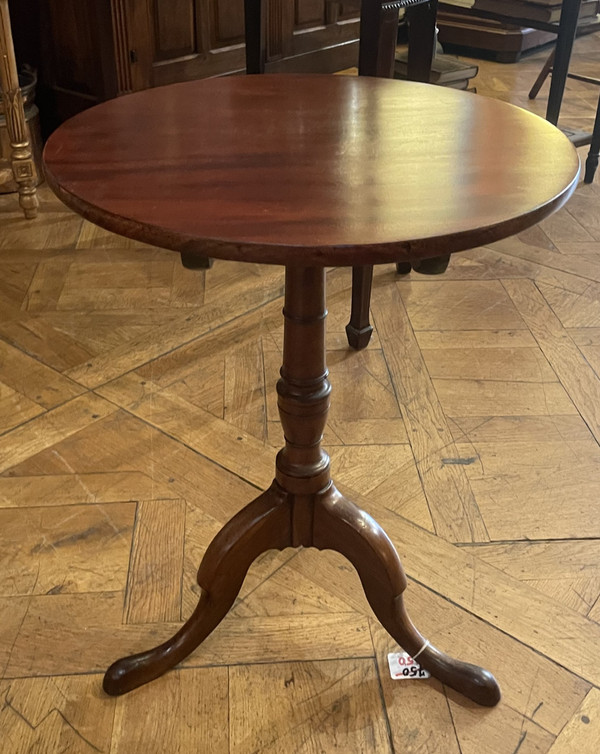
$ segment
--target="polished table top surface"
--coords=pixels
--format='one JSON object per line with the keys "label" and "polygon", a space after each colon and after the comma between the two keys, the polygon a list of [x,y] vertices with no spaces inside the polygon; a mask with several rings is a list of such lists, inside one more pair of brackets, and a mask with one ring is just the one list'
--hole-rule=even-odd
{"label": "polished table top surface", "polygon": [[287,74],[204,79],[140,92],[103,103],[66,122],[49,138],[44,154],[49,183],[67,204],[92,221],[122,235],[191,254],[269,263],[347,265],[414,259],[476,247],[524,230],[562,205],[574,190],[580,168],[577,154],[565,136],[541,118],[510,105],[462,91],[417,83],[362,77]]}

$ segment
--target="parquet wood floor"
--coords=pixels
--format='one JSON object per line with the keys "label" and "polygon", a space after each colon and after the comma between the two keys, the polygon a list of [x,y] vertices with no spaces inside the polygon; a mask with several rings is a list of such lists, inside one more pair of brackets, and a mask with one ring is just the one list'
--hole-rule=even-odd
{"label": "parquet wood floor", "polygon": [[[166,639],[196,604],[195,570],[208,543],[226,520],[271,480],[274,456],[281,439],[273,390],[281,355],[282,269],[218,261],[206,272],[185,271],[175,255],[107,234],[74,216],[42,187],[40,218],[21,220],[14,195],[0,199],[0,749],[3,754],[271,753],[590,754],[600,751],[600,188],[598,177],[554,217],[516,238],[455,256],[444,277],[396,276],[392,266],[376,267],[372,311],[376,332],[366,352],[348,351],[343,330],[349,310],[350,275],[344,268],[329,271],[329,362],[334,393],[326,437],[336,480],[382,523],[397,546],[410,578],[406,601],[415,622],[440,648],[493,670],[502,685],[503,701],[493,710],[479,708],[433,681],[391,681],[385,656],[395,644],[372,618],[355,573],[339,555],[308,550],[264,554],[252,568],[234,609],[217,631],[177,671],[118,700],[101,693],[101,673],[113,659]],[[514,66],[480,62],[477,90],[544,112],[545,96],[530,104],[525,95],[547,53],[542,52]],[[569,81],[563,122],[589,128],[599,90]],[[574,66],[585,73],[598,71],[597,37],[578,40]]]}

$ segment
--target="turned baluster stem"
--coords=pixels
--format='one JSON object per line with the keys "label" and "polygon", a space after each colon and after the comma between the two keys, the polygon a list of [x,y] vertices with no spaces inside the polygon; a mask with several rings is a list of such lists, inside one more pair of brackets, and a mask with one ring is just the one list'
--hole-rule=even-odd
{"label": "turned baluster stem", "polygon": [[285,436],[285,446],[277,456],[276,479],[283,489],[294,496],[293,529],[295,543],[308,544],[311,536],[312,509],[313,495],[330,485],[329,456],[320,446],[329,408],[330,387],[325,357],[325,270],[321,267],[307,267],[287,266],[286,273],[284,315],[284,344],[281,377],[277,384],[279,413]]}

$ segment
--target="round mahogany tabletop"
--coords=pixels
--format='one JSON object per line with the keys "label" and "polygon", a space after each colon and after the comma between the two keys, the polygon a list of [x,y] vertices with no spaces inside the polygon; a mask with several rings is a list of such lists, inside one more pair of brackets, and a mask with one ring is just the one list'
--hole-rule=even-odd
{"label": "round mahogany tabletop", "polygon": [[448,88],[395,80],[345,76],[272,74],[206,79],[161,87],[114,99],[81,113],[61,126],[50,138],[44,151],[48,182],[65,203],[90,220],[116,233],[192,255],[281,264],[353,265],[422,258],[479,246],[518,232],[546,217],[568,199],[578,179],[579,159],[568,139],[555,127],[533,114],[503,102]]}

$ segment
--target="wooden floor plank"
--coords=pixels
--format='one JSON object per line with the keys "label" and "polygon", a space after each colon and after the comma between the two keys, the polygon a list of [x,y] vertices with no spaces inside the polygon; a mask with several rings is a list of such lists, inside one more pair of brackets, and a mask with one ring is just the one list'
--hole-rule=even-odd
{"label": "wooden floor plank", "polygon": [[[214,754],[229,754],[228,709],[228,668],[196,668],[176,671],[163,678],[159,691],[156,685],[147,685],[117,700],[116,705],[110,754],[128,754],[135,751],[160,754],[167,751],[176,754],[190,754],[194,752],[210,752]],[[139,725],[140,710],[143,710],[144,726]]]}
{"label": "wooden floor plank", "polygon": [[67,257],[53,257],[47,261],[43,261],[38,264],[22,308],[29,312],[53,311],[56,307],[62,292],[72,261]]}
{"label": "wooden floor plank", "polygon": [[376,671],[372,660],[346,660],[342,661],[294,663],[253,666],[238,666],[230,668],[230,733],[231,751],[241,754],[260,752],[274,754],[284,751],[307,753],[321,751],[360,754],[367,752],[392,753],[382,705]]}
{"label": "wooden floor plank", "polygon": [[10,658],[22,624],[26,616],[30,600],[26,597],[14,598],[16,597],[6,598],[0,597],[0,680],[4,677],[5,670]]}
{"label": "wooden floor plank", "polygon": [[520,580],[528,583],[582,614],[587,615],[600,594],[600,540],[586,540],[571,541],[517,542],[477,545],[472,550],[478,557]]}
{"label": "wooden floor plank", "polygon": [[97,390],[99,394],[116,403],[150,424],[158,428],[219,464],[264,489],[269,485],[273,475],[275,452],[248,433],[198,407],[194,406],[167,389],[160,391],[157,387],[131,373]]}
{"label": "wooden floor plank", "polygon": [[88,387],[95,387],[119,376],[124,372],[140,366],[203,334],[228,321],[231,317],[233,305],[239,312],[247,312],[272,300],[280,298],[281,292],[281,271],[267,266],[264,273],[263,285],[246,286],[243,292],[232,300],[232,293],[189,313],[183,313],[175,325],[173,323],[144,334],[138,338],[89,360],[68,372],[70,378]]}
{"label": "wooden floor plank", "polygon": [[561,732],[551,748],[548,754],[571,754],[576,751],[580,754],[593,754],[597,752],[600,739],[600,690],[592,689],[586,697],[581,706],[573,717]]}
{"label": "wooden floor plank", "polygon": [[441,683],[436,680],[420,681],[408,681],[392,679],[388,663],[388,654],[399,651],[396,644],[382,627],[374,619],[370,624],[376,655],[378,672],[393,744],[394,751],[410,754],[437,754],[441,752],[448,754],[461,754],[448,703]]}
{"label": "wooden floor plank", "polygon": [[0,508],[77,505],[83,503],[104,503],[136,501],[151,498],[156,491],[162,496],[167,490],[161,488],[157,482],[144,473],[135,471],[122,472],[57,474],[45,476],[28,476],[0,477]]}
{"label": "wooden floor plank", "polygon": [[600,525],[593,512],[596,508],[600,481],[600,448],[593,439],[571,441],[563,439],[551,442],[523,440],[519,438],[512,442],[477,442],[469,444],[457,443],[460,455],[477,458],[475,462],[465,467],[492,540],[549,539],[600,537]]}
{"label": "wooden floor plank", "polygon": [[51,678],[23,679],[0,682],[0,748],[4,754],[23,754],[27,752],[76,752],[80,754],[91,754],[95,752],[109,754],[115,707],[115,700],[103,694],[100,687],[101,677],[97,675],[55,676]]}
{"label": "wooden floor plank", "polygon": [[145,500],[138,503],[132,545],[124,614],[124,620],[128,623],[176,622],[181,618],[181,576],[183,568],[185,523],[185,500]]}
{"label": "wooden floor plank", "polygon": [[84,392],[83,388],[54,370],[0,339],[0,360],[2,364],[2,382],[46,409],[52,408],[71,399]]}
{"label": "wooden floor plank", "polygon": [[547,754],[555,738],[534,722],[520,716],[508,707],[501,707],[484,716],[472,705],[465,704],[458,695],[450,690],[449,695],[452,715],[462,754],[478,754],[487,751],[497,754],[513,754],[517,751],[523,754]]}
{"label": "wooden floor plank", "polygon": [[[252,564],[231,613],[181,668],[116,701],[101,692],[101,673],[116,657],[156,645],[174,633],[198,603],[196,571],[209,543],[225,522],[272,480],[274,454],[283,441],[274,389],[282,355],[282,268],[216,260],[209,271],[186,270],[174,253],[117,236],[75,216],[42,184],[38,219],[24,220],[13,195],[0,195],[0,623],[0,752],[9,754],[177,752],[430,752],[434,754],[552,754],[596,752],[600,632],[600,563],[598,522],[600,374],[600,171],[558,213],[515,237],[454,255],[444,276],[428,277],[414,271],[398,277],[392,264],[375,267],[372,299],[375,331],[366,351],[349,350],[344,332],[350,309],[351,269],[328,269],[327,350],[333,392],[325,439],[337,484],[379,520],[397,546],[410,577],[405,602],[415,624],[437,647],[494,671],[504,694],[496,709],[479,708],[432,680],[403,684],[390,678],[385,655],[397,645],[376,623],[354,569],[339,555],[311,550],[267,551]],[[477,90],[544,114],[547,88],[532,102],[526,94],[548,52],[541,50],[510,66],[480,60]],[[591,127],[598,89],[569,80],[560,123]],[[578,38],[571,65],[594,76],[600,56],[593,36]],[[84,391],[99,387],[105,398]]]}
{"label": "wooden floor plank", "polygon": [[486,541],[488,536],[474,497],[461,465],[443,464],[442,458],[457,457],[450,431],[419,349],[397,288],[393,285],[378,289],[372,300],[373,317],[385,352],[392,381],[401,409],[435,528],[439,535],[451,541]]}
{"label": "wooden floor plank", "polygon": [[107,505],[86,505],[0,509],[0,596],[9,596],[108,591],[123,589],[127,581],[131,536],[135,512],[135,503],[116,503]]}
{"label": "wooden floor plank", "polygon": [[507,290],[569,395],[571,399],[590,428],[596,439],[600,441],[600,380],[591,368],[562,326],[539,291],[531,281],[523,280],[511,280],[504,283]]}
{"label": "wooden floor plank", "polygon": [[91,394],[85,394],[38,417],[0,437],[0,472],[8,469],[35,454],[116,411],[116,407],[98,396]]}

